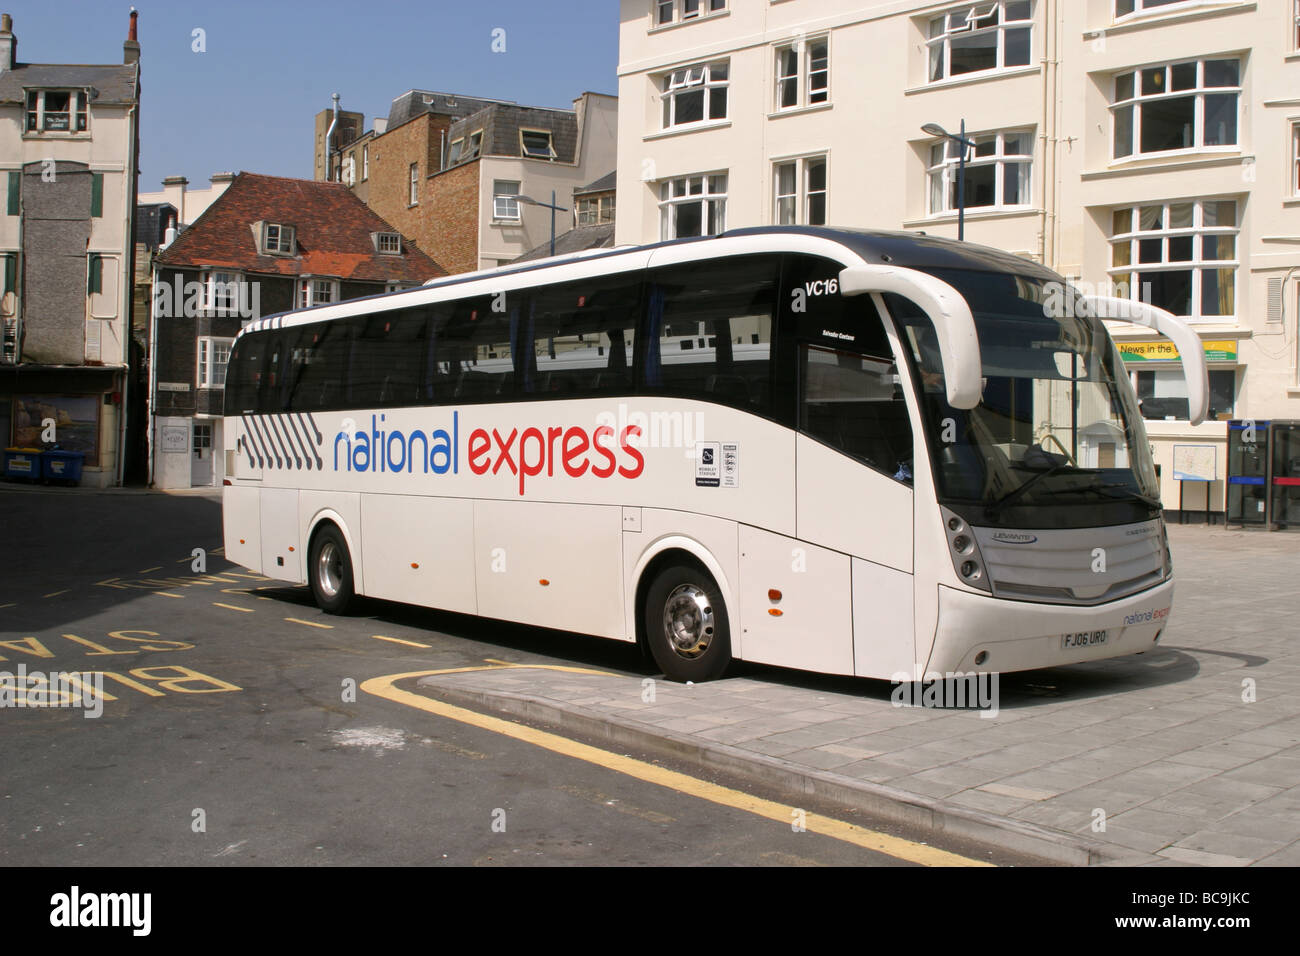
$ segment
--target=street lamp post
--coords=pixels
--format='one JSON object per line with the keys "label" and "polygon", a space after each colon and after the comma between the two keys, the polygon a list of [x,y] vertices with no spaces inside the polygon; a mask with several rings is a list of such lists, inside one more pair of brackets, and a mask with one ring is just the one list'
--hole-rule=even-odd
{"label": "street lamp post", "polygon": [[930,123],[924,124],[920,129],[929,135],[943,138],[959,144],[959,161],[957,185],[958,227],[958,240],[964,240],[964,220],[965,202],[964,193],[965,163],[966,149],[974,149],[974,143],[965,137],[965,123],[963,118],[960,122],[960,129],[959,134],[951,134],[938,124]]}
{"label": "street lamp post", "polygon": [[494,203],[496,198],[510,198],[522,203],[544,207],[551,209],[550,224],[550,256],[555,256],[555,247],[556,229],[555,216],[556,212],[569,212],[568,208],[555,205],[556,195],[555,190],[552,190],[550,203],[542,202],[525,195],[510,195],[494,196]]}

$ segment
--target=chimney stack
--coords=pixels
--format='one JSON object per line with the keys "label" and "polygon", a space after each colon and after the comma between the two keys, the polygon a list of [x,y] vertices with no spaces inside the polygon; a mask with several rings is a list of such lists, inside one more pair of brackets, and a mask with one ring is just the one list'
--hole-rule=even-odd
{"label": "chimney stack", "polygon": [[16,62],[16,51],[17,41],[12,31],[12,16],[6,13],[0,16],[0,73],[12,70]]}
{"label": "chimney stack", "polygon": [[137,26],[138,14],[135,8],[131,6],[129,17],[129,26],[128,37],[124,44],[124,64],[137,63],[140,57],[140,46],[137,35]]}

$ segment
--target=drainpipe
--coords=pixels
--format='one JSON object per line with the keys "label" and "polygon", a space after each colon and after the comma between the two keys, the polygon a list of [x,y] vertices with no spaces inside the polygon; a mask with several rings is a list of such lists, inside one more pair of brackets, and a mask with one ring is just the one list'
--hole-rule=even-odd
{"label": "drainpipe", "polygon": [[332,155],[333,151],[333,140],[339,117],[340,103],[340,95],[336,93],[332,95],[334,116],[327,131],[326,142],[326,171],[325,181],[333,181]]}
{"label": "drainpipe", "polygon": [[[137,192],[138,134],[138,103],[130,108],[131,128],[135,130],[130,146],[126,203],[124,218],[124,265],[121,281],[121,292],[123,304],[123,361],[126,369],[121,375],[121,402],[119,407],[118,452],[116,486],[124,485],[128,417],[130,404],[130,386],[132,382],[131,349],[133,335],[135,247],[133,226]],[[131,21],[134,36],[135,14],[133,7]]]}
{"label": "drainpipe", "polygon": [[156,361],[157,351],[157,291],[159,279],[159,269],[156,262],[153,266],[150,286],[148,366],[146,405],[147,467],[147,487],[153,487],[154,483],[157,365]]}
{"label": "drainpipe", "polygon": [[1041,103],[1040,132],[1042,164],[1042,209],[1040,216],[1039,258],[1043,265],[1055,269],[1056,247],[1055,243],[1057,190],[1058,111],[1056,107],[1057,87],[1057,62],[1059,19],[1058,0],[1049,0],[1046,9],[1043,36],[1043,52],[1040,59],[1041,73]]}

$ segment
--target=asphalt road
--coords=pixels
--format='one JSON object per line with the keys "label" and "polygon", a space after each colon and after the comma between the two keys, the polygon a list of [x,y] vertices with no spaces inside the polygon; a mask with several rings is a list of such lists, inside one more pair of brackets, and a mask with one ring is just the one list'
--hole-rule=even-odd
{"label": "asphalt road", "polygon": [[[0,491],[0,672],[94,671],[104,673],[103,716],[89,720],[79,708],[0,708],[0,863],[7,865],[435,864],[914,865],[891,856],[774,821],[368,694],[359,686],[369,678],[413,671],[482,665],[486,660],[562,664],[653,675],[634,647],[373,601],[348,618],[321,615],[305,588],[285,587],[228,564],[220,554],[220,504],[212,498]],[[708,779],[801,809],[920,842],[934,839],[839,808],[709,775]],[[936,841],[943,848],[976,860],[1006,864],[1031,862],[993,848]],[[195,548],[206,553],[206,571],[194,570]]]}

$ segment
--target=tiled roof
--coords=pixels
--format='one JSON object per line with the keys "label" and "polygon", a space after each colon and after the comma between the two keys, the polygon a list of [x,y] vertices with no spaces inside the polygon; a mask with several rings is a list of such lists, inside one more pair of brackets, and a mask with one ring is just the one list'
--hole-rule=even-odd
{"label": "tiled roof", "polygon": [[574,189],[573,194],[575,196],[591,193],[610,191],[616,189],[616,170],[611,172],[584,186],[580,187]]}
{"label": "tiled roof", "polygon": [[487,106],[498,103],[512,103],[512,101],[419,90],[410,90],[395,98],[392,102],[388,116],[388,128],[392,129],[425,112],[433,112],[458,118],[466,116]]}
{"label": "tiled roof", "polygon": [[521,153],[519,130],[523,128],[552,131],[552,144],[559,162],[575,162],[577,145],[577,111],[501,104],[494,104],[452,124],[446,137],[449,143],[480,129],[484,131],[481,155],[520,157]]}
{"label": "tiled roof", "polygon": [[[558,255],[598,248],[609,248],[613,246],[614,232],[614,223],[578,226],[556,237],[554,254]],[[551,257],[549,240],[514,259],[513,263],[536,261]]]}
{"label": "tiled roof", "polygon": [[[295,179],[240,172],[225,191],[158,259],[159,264],[174,267],[224,267],[249,273],[334,276],[346,280],[381,281],[392,280],[421,281],[446,275],[446,271],[406,240],[403,255],[378,254],[371,239],[371,232],[398,232],[340,183]],[[259,221],[288,225],[296,228],[296,256],[260,256],[252,224]]]}
{"label": "tiled roof", "polygon": [[24,88],[67,88],[92,87],[97,91],[90,101],[92,107],[98,104],[129,104],[136,101],[137,63],[104,65],[20,64],[0,74],[0,103],[24,103]]}

